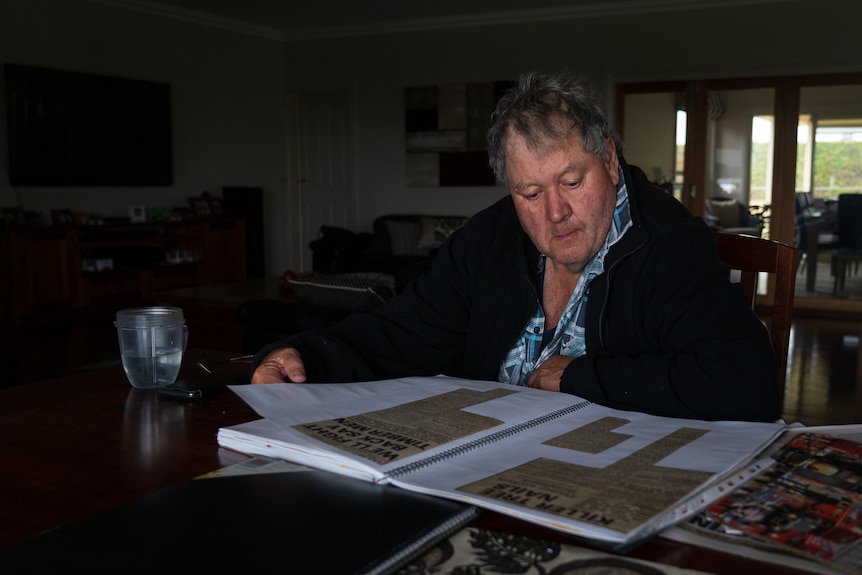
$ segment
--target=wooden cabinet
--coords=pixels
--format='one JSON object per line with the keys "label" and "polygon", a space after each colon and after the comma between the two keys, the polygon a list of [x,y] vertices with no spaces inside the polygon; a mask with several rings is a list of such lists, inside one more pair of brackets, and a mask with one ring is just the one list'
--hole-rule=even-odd
{"label": "wooden cabinet", "polygon": [[0,238],[0,307],[0,316],[16,324],[33,309],[72,306],[79,300],[80,277],[78,272],[79,258],[77,236],[74,230],[59,228],[23,228],[4,232]]}
{"label": "wooden cabinet", "polygon": [[155,291],[236,281],[246,279],[245,222],[240,219],[224,218],[185,222],[32,228],[24,227],[5,230],[0,241],[0,258],[7,273],[0,285],[4,318],[15,324],[42,309],[62,307],[70,308],[109,307],[114,303],[121,305],[145,305],[153,302]]}
{"label": "wooden cabinet", "polygon": [[[81,305],[88,306],[96,304],[98,300],[115,301],[116,306],[125,301],[138,301],[144,304],[152,303],[156,291],[242,280],[246,278],[245,245],[245,225],[243,220],[231,219],[214,219],[202,221],[140,226],[110,227],[100,226],[87,229],[79,238],[82,270]],[[101,269],[104,264],[112,269]]]}

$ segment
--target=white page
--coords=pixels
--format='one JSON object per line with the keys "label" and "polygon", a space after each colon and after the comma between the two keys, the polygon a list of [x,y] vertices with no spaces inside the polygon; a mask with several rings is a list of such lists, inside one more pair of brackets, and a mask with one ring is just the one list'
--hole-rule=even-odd
{"label": "white page", "polygon": [[470,389],[481,391],[492,389],[501,389],[513,392],[517,399],[512,396],[465,409],[471,412],[490,415],[510,422],[518,422],[545,414],[550,410],[586,401],[575,396],[498,383],[437,376],[433,377],[417,377],[378,381],[337,384],[277,384],[229,386],[232,390],[262,416],[286,427],[301,423],[367,412],[437,395],[455,389]]}
{"label": "white page", "polygon": [[[303,464],[312,465],[308,460],[310,451],[328,447],[293,428],[298,425],[360,415],[464,389],[480,392],[500,390],[508,395],[470,405],[459,410],[499,420],[497,424],[464,436],[456,442],[461,443],[502,430],[527,420],[546,415],[550,411],[581,404],[590,405],[582,399],[570,395],[496,383],[441,377],[428,377],[345,384],[279,384],[231,386],[253,409],[282,431],[277,432],[271,426],[268,432],[260,424],[235,426],[220,431],[220,441],[224,438],[226,447],[242,450],[236,443],[240,431],[281,441],[279,448],[255,449],[252,453],[265,455],[279,450],[285,458],[289,443],[295,443],[295,448],[303,453]],[[329,461],[353,462],[367,477],[372,469],[375,480],[380,480],[387,471],[427,457],[435,457],[451,448],[453,444],[447,443],[398,460],[392,463],[374,463],[368,459],[343,451],[330,455],[320,455]],[[245,451],[250,452],[251,445],[246,445]]]}

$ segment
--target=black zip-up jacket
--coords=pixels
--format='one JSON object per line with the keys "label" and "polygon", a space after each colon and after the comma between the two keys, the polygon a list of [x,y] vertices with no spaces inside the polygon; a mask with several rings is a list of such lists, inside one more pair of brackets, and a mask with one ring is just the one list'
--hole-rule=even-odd
{"label": "black zip-up jacket", "polygon": [[[771,421],[780,417],[777,363],[766,329],[754,313],[740,286],[728,281],[728,268],[719,260],[712,232],[700,218],[693,217],[679,202],[651,184],[640,169],[623,164],[633,225],[605,256],[605,271],[591,282],[587,306],[585,355],[572,360],[562,376],[560,390],[610,407],[668,416],[712,420],[724,419]],[[255,367],[268,351],[281,347],[296,347],[304,359],[309,382],[344,382],[439,374],[495,381],[502,361],[539,305],[534,280],[539,255],[520,225],[510,196],[473,216],[441,249],[430,272],[371,314],[357,314],[326,330],[302,333],[264,348],[255,356]]]}

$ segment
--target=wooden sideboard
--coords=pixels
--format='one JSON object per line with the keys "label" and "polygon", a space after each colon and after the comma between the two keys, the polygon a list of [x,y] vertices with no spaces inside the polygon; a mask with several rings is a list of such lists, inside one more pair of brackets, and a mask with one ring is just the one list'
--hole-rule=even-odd
{"label": "wooden sideboard", "polygon": [[26,381],[56,375],[76,366],[100,362],[108,348],[113,352],[117,341],[112,324],[113,316],[119,308],[156,304],[156,293],[161,290],[188,288],[243,280],[247,278],[245,220],[236,218],[216,217],[182,222],[108,223],[100,225],[26,226],[11,227],[0,231],[0,264],[4,270],[0,277],[0,360],[14,367],[2,383]]}

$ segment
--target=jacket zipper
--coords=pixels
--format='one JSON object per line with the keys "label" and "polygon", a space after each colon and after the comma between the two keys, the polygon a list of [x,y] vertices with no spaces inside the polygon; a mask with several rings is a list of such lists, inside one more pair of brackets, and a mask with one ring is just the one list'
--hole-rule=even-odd
{"label": "jacket zipper", "polygon": [[642,242],[635,246],[630,250],[614,260],[606,271],[607,279],[606,284],[606,288],[598,320],[599,339],[601,350],[607,350],[604,337],[604,318],[610,291],[613,273],[618,264],[628,257],[640,250],[645,245],[647,240],[645,238]]}

